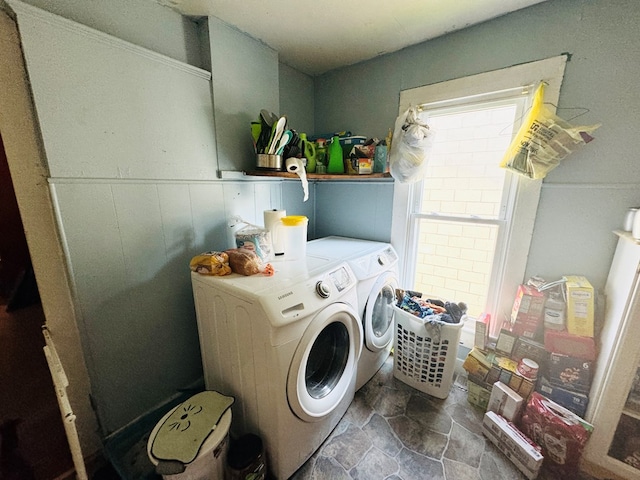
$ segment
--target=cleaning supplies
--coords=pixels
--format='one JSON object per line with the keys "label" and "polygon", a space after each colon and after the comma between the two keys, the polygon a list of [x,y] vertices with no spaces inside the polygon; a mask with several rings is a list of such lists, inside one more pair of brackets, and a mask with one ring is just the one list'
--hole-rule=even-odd
{"label": "cleaning supplies", "polygon": [[343,153],[338,136],[333,136],[329,148],[329,160],[327,169],[327,173],[332,174],[343,174],[345,170],[344,169]]}

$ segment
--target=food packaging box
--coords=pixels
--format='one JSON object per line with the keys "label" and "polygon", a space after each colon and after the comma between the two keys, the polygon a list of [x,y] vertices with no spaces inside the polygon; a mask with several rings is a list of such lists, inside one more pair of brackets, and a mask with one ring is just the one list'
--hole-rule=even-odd
{"label": "food packaging box", "polygon": [[462,366],[468,373],[470,375],[480,379],[484,380],[491,367],[491,362],[487,359],[485,354],[480,350],[474,347],[467,356]]}
{"label": "food packaging box", "polygon": [[497,354],[507,356],[507,357],[511,356],[516,340],[519,337],[511,331],[505,329],[501,329],[496,344],[495,349]]}
{"label": "food packaging box", "polygon": [[537,392],[533,392],[524,409],[520,422],[518,426],[523,433],[542,448],[542,452],[545,458],[545,468],[562,478],[574,478],[579,466],[583,450],[593,431],[593,426],[572,412]]}
{"label": "food packaging box", "polygon": [[519,418],[520,413],[523,406],[523,398],[506,385],[498,381],[493,386],[487,409],[498,414],[512,422],[516,422]]}
{"label": "food packaging box", "polygon": [[[511,356],[512,359],[518,362],[524,358],[528,358],[538,363],[541,373],[545,373],[548,365],[549,352],[546,348],[546,345],[528,338],[522,337],[518,337],[515,343]],[[549,350],[553,352],[557,350]]]}
{"label": "food packaging box", "polygon": [[565,276],[565,287],[567,306],[566,318],[567,326],[567,330],[570,334],[590,337],[594,336],[594,288],[584,276]]}
{"label": "food packaging box", "polygon": [[474,346],[481,350],[485,350],[487,348],[489,339],[489,328],[491,316],[485,313],[479,317],[475,323],[475,327]]}
{"label": "food packaging box", "polygon": [[479,379],[469,376],[467,384],[468,392],[468,402],[481,408],[486,411],[488,404],[491,394],[492,386]]}
{"label": "food packaging box", "polygon": [[595,339],[591,337],[573,335],[566,331],[546,330],[544,336],[544,346],[547,351],[554,352],[590,361],[595,361],[597,357],[597,349]]}
{"label": "food packaging box", "polygon": [[517,335],[532,338],[536,337],[540,328],[541,328],[545,301],[545,295],[532,286],[520,284],[518,288],[511,313],[511,331]]}
{"label": "food packaging box", "polygon": [[550,382],[552,385],[578,392],[588,394],[590,389],[592,377],[593,362],[588,361],[553,352],[550,355],[548,373]]}
{"label": "food packaging box", "polygon": [[482,429],[484,435],[502,452],[511,460],[514,464],[528,479],[532,480],[536,478],[542,465],[544,458],[541,452],[541,448],[524,435],[514,424],[509,422],[504,418],[494,412],[490,411],[484,415]]}
{"label": "food packaging box", "polygon": [[373,159],[371,158],[359,158],[358,161],[358,174],[371,174],[373,171]]}
{"label": "food packaging box", "polygon": [[497,365],[493,365],[486,377],[484,381],[490,385],[493,385],[494,383],[499,381],[508,386],[526,400],[535,388],[535,382],[532,381],[516,373],[517,364],[513,363],[508,365],[511,369],[507,368],[503,368]]}
{"label": "food packaging box", "polygon": [[559,387],[552,385],[546,378],[542,377],[538,385],[537,390],[538,392],[572,412],[581,417],[585,416],[589,400],[588,396],[582,393]]}

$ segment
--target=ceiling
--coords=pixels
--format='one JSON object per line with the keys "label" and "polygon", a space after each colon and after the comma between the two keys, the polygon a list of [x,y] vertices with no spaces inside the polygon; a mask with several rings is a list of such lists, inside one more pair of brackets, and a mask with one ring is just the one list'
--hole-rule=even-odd
{"label": "ceiling", "polygon": [[154,0],[187,16],[214,16],[261,41],[278,52],[280,61],[304,73],[314,76],[336,68],[353,64],[404,48],[547,0],[398,0],[394,2],[386,0]]}

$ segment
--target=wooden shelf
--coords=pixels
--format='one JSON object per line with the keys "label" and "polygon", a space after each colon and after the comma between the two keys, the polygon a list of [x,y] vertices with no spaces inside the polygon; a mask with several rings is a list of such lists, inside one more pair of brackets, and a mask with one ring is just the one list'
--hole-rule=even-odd
{"label": "wooden shelf", "polygon": [[[392,180],[390,173],[377,173],[357,175],[339,174],[321,174],[311,173],[306,175],[307,179],[310,181],[343,181],[347,180],[354,181],[388,180]],[[296,174],[288,172],[267,170],[255,170],[245,172],[245,175],[254,176],[275,177],[289,179],[296,179],[300,178]]]}

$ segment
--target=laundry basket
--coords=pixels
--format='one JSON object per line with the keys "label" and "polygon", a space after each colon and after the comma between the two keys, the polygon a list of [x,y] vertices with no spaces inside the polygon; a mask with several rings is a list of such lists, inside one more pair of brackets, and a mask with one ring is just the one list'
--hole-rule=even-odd
{"label": "laundry basket", "polygon": [[438,398],[447,398],[452,384],[460,335],[463,324],[462,320],[456,324],[447,323],[437,320],[422,319],[412,314],[394,306],[394,321],[395,325],[394,346],[394,377],[418,390]]}

